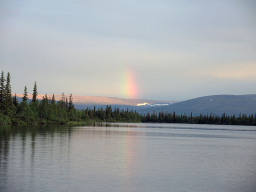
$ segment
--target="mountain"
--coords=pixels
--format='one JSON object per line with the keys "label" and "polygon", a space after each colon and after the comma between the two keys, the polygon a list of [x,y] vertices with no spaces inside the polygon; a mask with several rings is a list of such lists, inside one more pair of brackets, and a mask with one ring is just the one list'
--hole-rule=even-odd
{"label": "mountain", "polygon": [[[96,105],[96,108],[103,107],[103,108],[107,105],[111,105],[113,108],[118,106],[121,110],[124,109],[134,109],[142,114],[157,112],[163,112],[170,113],[174,112],[178,114],[185,114],[189,115],[192,111],[193,116],[197,116],[201,114],[210,114],[212,113],[216,115],[221,116],[224,112],[228,115],[234,115],[239,116],[239,114],[254,114],[256,111],[256,94],[249,95],[220,95],[206,96],[192,99],[185,101],[180,102],[166,101],[151,100],[143,99],[132,99],[113,97],[87,96],[83,96],[73,95],[73,103],[77,109],[84,109],[88,107],[92,108]],[[55,95],[55,98],[57,101],[61,99],[62,95]],[[20,101],[24,94],[17,94],[19,101]],[[41,99],[46,95],[39,94],[37,98]],[[31,99],[32,95],[28,93],[28,98]],[[53,95],[47,95],[50,97]]]}
{"label": "mountain", "polygon": [[[83,109],[87,107],[93,107],[94,105],[97,107],[109,105],[116,106],[122,108],[137,108],[137,107],[141,108],[145,108],[153,106],[163,105],[167,105],[175,102],[165,101],[152,100],[144,99],[131,99],[125,98],[111,97],[91,96],[84,96],[72,95],[74,106],[79,109]],[[55,100],[57,101],[61,100],[62,96],[63,95],[53,95],[55,96]],[[40,100],[46,95],[43,94],[38,94],[37,98]],[[23,98],[23,94],[17,94],[18,99],[19,98]],[[28,98],[32,100],[32,94],[28,94]],[[48,95],[48,97],[52,97],[52,95]],[[69,94],[65,96],[69,97]]]}
{"label": "mountain", "polygon": [[201,114],[210,114],[212,113],[216,115],[221,116],[224,112],[228,115],[234,115],[239,116],[239,114],[247,114],[247,115],[256,113],[256,93],[251,95],[220,95],[206,96],[188,100],[186,101],[176,103],[167,105],[168,106],[152,107],[143,109],[139,109],[138,112],[142,114],[157,112],[165,112],[170,113],[174,112],[178,114],[185,114],[189,115],[192,111],[193,116],[197,116]]}

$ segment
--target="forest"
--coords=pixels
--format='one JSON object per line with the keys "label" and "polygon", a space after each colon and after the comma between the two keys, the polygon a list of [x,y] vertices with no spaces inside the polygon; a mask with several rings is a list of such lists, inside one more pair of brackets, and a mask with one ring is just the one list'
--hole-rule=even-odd
{"label": "forest", "polygon": [[228,116],[224,114],[220,117],[213,114],[207,115],[201,115],[195,118],[191,113],[189,117],[186,114],[166,113],[161,112],[142,115],[134,110],[121,110],[117,107],[113,108],[109,106],[98,108],[95,107],[82,110],[75,109],[73,102],[72,94],[66,96],[63,92],[62,97],[59,101],[55,101],[54,93],[51,97],[46,94],[40,101],[37,97],[38,93],[37,88],[37,84],[35,81],[31,100],[28,99],[28,91],[25,85],[22,99],[19,103],[16,94],[12,95],[11,84],[11,77],[9,71],[6,76],[2,70],[0,81],[0,125],[10,125],[43,124],[66,124],[72,122],[80,123],[93,122],[129,122],[172,123],[208,124],[240,125],[256,125],[256,114],[247,115],[242,113],[239,117],[233,116]]}
{"label": "forest", "polygon": [[49,123],[54,124],[65,124],[71,122],[88,122],[93,121],[120,122],[141,122],[141,117],[136,111],[132,110],[121,110],[121,111],[117,108],[112,109],[112,106],[107,106],[103,109],[104,108],[87,108],[84,110],[79,110],[75,109],[71,93],[67,98],[63,92],[62,99],[58,101],[55,100],[54,93],[50,98],[47,94],[40,100],[37,99],[38,92],[36,83],[35,81],[32,96],[32,100],[29,100],[28,97],[27,87],[25,85],[22,101],[18,102],[16,95],[12,96],[11,85],[10,81],[11,79],[10,73],[7,73],[6,79],[3,72],[2,72],[0,82],[0,125],[6,125],[10,124],[14,125],[19,124],[45,124]]}
{"label": "forest", "polygon": [[155,123],[153,122],[162,123],[176,123],[197,124],[209,124],[230,125],[256,125],[256,113],[255,115],[251,115],[241,114],[237,117],[235,115],[229,116],[224,113],[223,113],[221,117],[218,116],[213,114],[207,115],[200,114],[202,115],[195,117],[194,117],[191,112],[190,117],[185,114],[178,114],[178,116],[175,112],[171,113],[167,113],[159,112],[160,113],[155,113],[149,114],[142,116],[141,121],[144,122],[150,122]]}

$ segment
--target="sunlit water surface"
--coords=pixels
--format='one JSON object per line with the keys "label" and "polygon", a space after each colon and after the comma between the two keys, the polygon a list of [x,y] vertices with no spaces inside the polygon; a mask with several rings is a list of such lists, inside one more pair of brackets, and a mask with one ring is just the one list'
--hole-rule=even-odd
{"label": "sunlit water surface", "polygon": [[256,127],[203,125],[167,124],[97,124],[97,125],[77,127],[28,127],[0,128],[0,192],[81,192],[85,191],[92,192],[212,192],[256,192]]}

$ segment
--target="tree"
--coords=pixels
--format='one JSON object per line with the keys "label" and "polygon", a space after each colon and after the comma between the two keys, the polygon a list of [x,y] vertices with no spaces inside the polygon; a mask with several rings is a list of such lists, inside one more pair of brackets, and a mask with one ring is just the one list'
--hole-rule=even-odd
{"label": "tree", "polygon": [[17,111],[17,116],[19,119],[20,120],[26,123],[31,123],[36,120],[35,119],[37,115],[38,114],[35,114],[32,110],[30,106],[27,102],[28,98],[27,92],[27,88],[25,85],[24,90],[24,94],[22,100],[22,101],[23,102],[19,103]]}
{"label": "tree", "polygon": [[72,95],[71,93],[69,97],[68,107],[68,111],[72,111],[70,110],[74,109],[74,107]]}
{"label": "tree", "polygon": [[45,121],[49,120],[49,102],[47,94],[43,97],[43,98],[40,103],[40,116],[41,120],[44,120],[42,121],[47,120]]}
{"label": "tree", "polygon": [[32,99],[32,103],[36,103],[37,99],[38,92],[37,91],[37,84],[35,81],[34,86]]}
{"label": "tree", "polygon": [[107,121],[111,121],[111,118],[112,110],[111,106],[108,106],[107,104],[106,109],[106,119]]}
{"label": "tree", "polygon": [[18,106],[18,102],[17,97],[15,92],[15,96],[13,98],[13,103],[16,108]]}
{"label": "tree", "polygon": [[65,108],[68,109],[68,98],[66,96],[65,101]]}
{"label": "tree", "polygon": [[3,112],[4,110],[5,95],[5,82],[4,73],[2,70],[0,81],[0,112]]}
{"label": "tree", "polygon": [[51,100],[51,104],[54,105],[55,105],[55,101],[56,103],[55,98],[54,93]]}
{"label": "tree", "polygon": [[26,101],[22,101],[24,102],[19,103],[17,111],[17,115],[18,119],[26,123],[31,123],[35,121],[35,115],[31,109],[31,108],[27,102]]}
{"label": "tree", "polygon": [[39,119],[39,100],[37,98],[38,93],[37,90],[37,84],[35,81],[34,85],[32,97],[32,101],[30,103],[30,107],[35,117],[35,120]]}
{"label": "tree", "polygon": [[51,99],[49,103],[49,120],[57,122],[55,121],[58,121],[58,118],[57,111],[58,113],[57,109],[58,111],[57,107],[54,94],[53,94]]}
{"label": "tree", "polygon": [[66,94],[62,93],[62,97],[60,101],[58,102],[61,108],[65,108],[65,95]]}
{"label": "tree", "polygon": [[27,87],[25,86],[24,90],[24,94],[22,100],[23,102],[27,102],[28,98],[27,91]]}
{"label": "tree", "polygon": [[11,76],[10,78],[10,73],[8,72],[6,81],[5,92],[5,103],[4,101],[5,105],[5,109],[7,109],[5,110],[12,109],[12,102],[11,87],[10,80]]}

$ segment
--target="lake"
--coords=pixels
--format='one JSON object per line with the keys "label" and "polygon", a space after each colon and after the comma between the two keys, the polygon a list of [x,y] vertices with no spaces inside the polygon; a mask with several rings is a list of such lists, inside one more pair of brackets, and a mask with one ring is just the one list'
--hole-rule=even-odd
{"label": "lake", "polygon": [[7,192],[109,192],[210,192],[256,192],[256,126],[193,125],[187,124],[154,124],[118,123],[108,124],[104,123],[87,126],[68,127],[64,126],[20,127],[0,128],[0,192]]}

